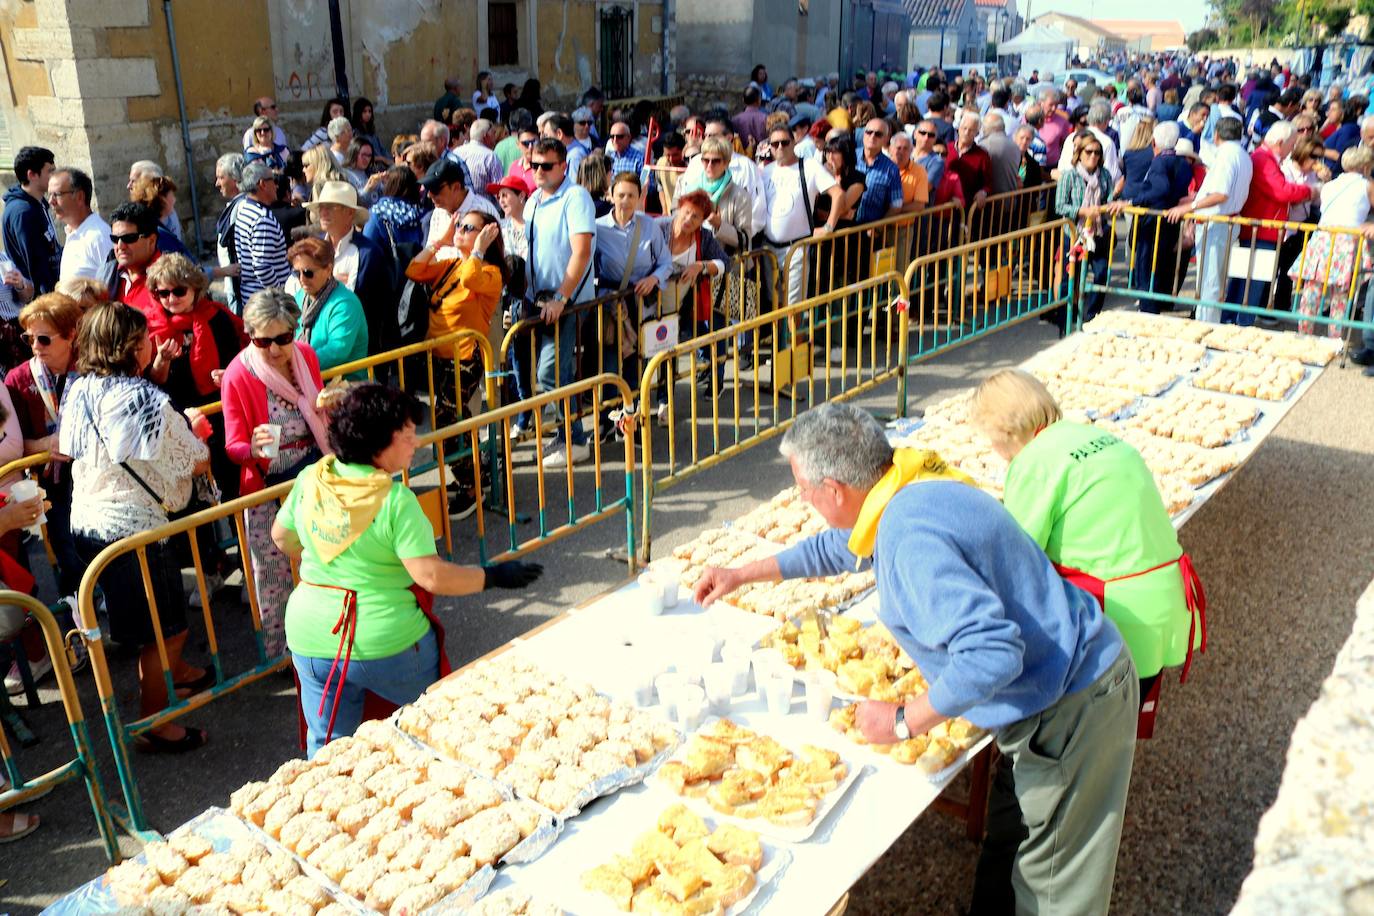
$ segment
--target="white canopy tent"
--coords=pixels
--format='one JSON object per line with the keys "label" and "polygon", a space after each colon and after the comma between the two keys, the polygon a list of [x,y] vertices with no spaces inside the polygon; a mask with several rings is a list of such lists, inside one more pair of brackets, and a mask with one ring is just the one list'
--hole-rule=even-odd
{"label": "white canopy tent", "polygon": [[1033,24],[1011,39],[998,43],[998,58],[1009,55],[1021,55],[1021,75],[1029,75],[1034,69],[1043,73],[1061,70],[1066,66],[1075,45],[1075,40],[1059,30],[1045,24]]}

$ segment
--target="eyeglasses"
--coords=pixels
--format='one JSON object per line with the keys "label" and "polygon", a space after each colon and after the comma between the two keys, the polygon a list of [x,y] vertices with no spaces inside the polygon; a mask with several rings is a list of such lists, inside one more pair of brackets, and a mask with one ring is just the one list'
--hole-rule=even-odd
{"label": "eyeglasses", "polygon": [[1315,128],[1308,126],[1310,127],[1301,127],[1296,129],[1296,133],[1312,133]]}
{"label": "eyeglasses", "polygon": [[459,232],[480,232],[483,227],[480,225],[476,225],[464,222],[459,224],[457,228]]}
{"label": "eyeglasses", "polygon": [[548,161],[536,162],[531,161],[531,169],[542,171],[551,171],[563,163],[560,162],[550,162]]}
{"label": "eyeglasses", "polygon": [[714,156],[710,157],[702,156],[700,161],[704,164],[719,164],[724,162],[725,160],[719,157]]}
{"label": "eyeglasses", "polygon": [[315,269],[304,268],[300,269],[295,269],[294,271],[298,277],[307,280],[313,279],[317,272]]}
{"label": "eyeglasses", "polygon": [[254,132],[257,133],[271,133],[272,129],[269,127],[265,127],[263,128],[256,128]]}
{"label": "eyeglasses", "polygon": [[277,110],[278,106],[274,103],[274,104],[263,106],[263,110]]}
{"label": "eyeglasses", "polygon": [[530,139],[526,140],[520,140],[519,143],[522,147],[528,148],[533,146],[537,140],[534,139]]}
{"label": "eyeglasses", "polygon": [[180,298],[186,295],[188,291],[188,287],[184,286],[179,286],[171,288],[161,288],[152,291],[153,296],[159,299],[164,299],[169,297]]}
{"label": "eyeglasses", "polygon": [[937,135],[935,131],[929,130],[917,130],[916,133],[920,135],[930,137],[934,137]]}
{"label": "eyeglasses", "polygon": [[290,345],[294,339],[294,332],[287,332],[271,337],[252,337],[251,341],[254,346],[265,350],[274,344],[280,347],[284,347]]}
{"label": "eyeglasses", "polygon": [[135,231],[130,233],[118,234],[112,233],[108,236],[113,246],[121,244],[127,245],[131,245],[141,238],[155,234],[153,233],[143,233]]}
{"label": "eyeglasses", "polygon": [[25,332],[20,335],[24,343],[29,346],[40,345],[45,347],[50,346],[56,338],[50,335],[42,334],[33,334]]}
{"label": "eyeglasses", "polygon": [[610,135],[612,139],[629,139],[631,134],[624,132],[620,133],[611,133]]}
{"label": "eyeglasses", "polygon": [[792,139],[769,139],[769,145],[775,148],[784,148],[792,145]]}
{"label": "eyeglasses", "polygon": [[1102,156],[1102,149],[1086,149],[1082,151],[1082,155],[1086,156],[1090,155],[1095,156]]}

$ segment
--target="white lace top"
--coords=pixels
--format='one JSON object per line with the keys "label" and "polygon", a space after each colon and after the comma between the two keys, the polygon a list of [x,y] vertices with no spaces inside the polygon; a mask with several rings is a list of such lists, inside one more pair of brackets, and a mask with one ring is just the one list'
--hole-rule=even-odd
{"label": "white lace top", "polygon": [[196,437],[163,391],[142,378],[85,376],[73,381],[64,399],[59,436],[59,450],[72,458],[73,486],[71,530],[108,542],[167,523],[167,511],[119,463],[120,458],[173,509],[185,508],[191,497],[194,465],[208,456],[208,447]]}

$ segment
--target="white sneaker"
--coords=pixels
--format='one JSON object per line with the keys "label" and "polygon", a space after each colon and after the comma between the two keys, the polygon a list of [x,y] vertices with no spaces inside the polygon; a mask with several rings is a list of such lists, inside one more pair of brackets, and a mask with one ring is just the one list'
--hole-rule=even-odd
{"label": "white sneaker", "polygon": [[543,461],[545,468],[565,468],[570,461],[574,464],[587,459],[590,454],[590,447],[587,443],[577,444],[572,444],[570,448],[565,448],[566,443],[557,443],[549,447],[545,453]]}
{"label": "white sneaker", "polygon": [[658,426],[663,427],[667,427],[670,421],[669,408],[669,404],[659,404],[655,410],[655,420]]}
{"label": "white sneaker", "polygon": [[[23,692],[24,686],[18,665],[16,661],[11,667],[9,674],[5,677],[5,687],[8,695],[17,695]],[[53,666],[50,658],[45,654],[38,662],[28,662],[34,684],[36,684],[53,671]]]}

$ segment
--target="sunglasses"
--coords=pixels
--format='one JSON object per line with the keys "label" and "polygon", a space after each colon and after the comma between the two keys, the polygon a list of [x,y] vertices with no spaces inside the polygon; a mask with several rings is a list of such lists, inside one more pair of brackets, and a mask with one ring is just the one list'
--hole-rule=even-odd
{"label": "sunglasses", "polygon": [[188,287],[184,286],[178,286],[171,288],[164,288],[153,290],[152,293],[157,299],[164,299],[170,297],[180,298],[186,295],[188,291]]}
{"label": "sunglasses", "polygon": [[1314,129],[1313,127],[1303,127],[1296,129],[1296,133],[1312,133]]}
{"label": "sunglasses", "polygon": [[630,139],[630,134],[626,133],[613,133],[610,135],[612,139]]}
{"label": "sunglasses", "polygon": [[1102,149],[1084,149],[1081,155],[1085,155],[1102,156]]}
{"label": "sunglasses", "polygon": [[308,280],[313,279],[317,273],[317,269],[295,269],[294,271],[298,277]]}
{"label": "sunglasses", "polygon": [[150,232],[146,234],[134,231],[129,233],[119,234],[110,233],[109,238],[113,245],[123,244],[131,245],[141,238],[155,234]]}
{"label": "sunglasses", "polygon": [[769,144],[775,148],[784,148],[793,144],[791,139],[782,139],[780,140],[770,139]]}
{"label": "sunglasses", "polygon": [[535,170],[544,171],[551,171],[563,163],[559,162],[552,162],[544,161],[542,162],[531,162],[531,168]]}
{"label": "sunglasses", "polygon": [[723,163],[725,160],[719,157],[708,157],[702,156],[701,160],[703,164],[716,164]]}
{"label": "sunglasses", "polygon": [[56,338],[50,335],[42,334],[33,334],[25,332],[20,335],[25,344],[31,346],[37,345],[50,346]]}
{"label": "sunglasses", "polygon": [[470,224],[465,222],[459,224],[458,231],[463,232],[480,232],[483,227],[479,225]]}
{"label": "sunglasses", "polygon": [[528,148],[533,146],[537,140],[534,139],[527,140],[520,140],[519,143],[522,147]]}
{"label": "sunglasses", "polygon": [[294,339],[294,332],[287,332],[271,337],[252,337],[251,341],[253,345],[259,348],[266,349],[275,344],[280,347],[284,347],[290,345]]}
{"label": "sunglasses", "polygon": [[936,132],[929,130],[917,130],[916,133],[923,136],[933,137],[937,135]]}

